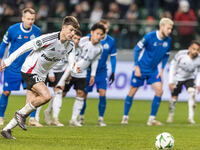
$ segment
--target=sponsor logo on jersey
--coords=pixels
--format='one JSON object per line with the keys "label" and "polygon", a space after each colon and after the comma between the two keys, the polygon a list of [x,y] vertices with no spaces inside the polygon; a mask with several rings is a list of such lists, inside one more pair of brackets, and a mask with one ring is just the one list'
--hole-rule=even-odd
{"label": "sponsor logo on jersey", "polygon": [[109,44],[107,43],[106,42],[103,46],[104,49],[109,49]]}
{"label": "sponsor logo on jersey", "polygon": [[24,36],[25,39],[28,39],[28,36]]}
{"label": "sponsor logo on jersey", "polygon": [[45,58],[44,59],[48,61],[57,62],[61,60],[61,59],[55,57],[51,58],[48,57],[44,54],[43,54],[40,56]]}
{"label": "sponsor logo on jersey", "polygon": [[31,40],[35,38],[35,35],[33,33],[30,37]]}
{"label": "sponsor logo on jersey", "polygon": [[20,35],[19,34],[18,39],[22,39],[22,36]]}
{"label": "sponsor logo on jersey", "polygon": [[155,43],[152,45],[157,46],[157,42],[153,42]]}
{"label": "sponsor logo on jersey", "polygon": [[42,41],[41,40],[37,40],[36,43],[37,46],[40,47],[42,46]]}
{"label": "sponsor logo on jersey", "polygon": [[167,41],[166,43],[165,41],[163,44],[163,47],[167,47],[168,45]]}

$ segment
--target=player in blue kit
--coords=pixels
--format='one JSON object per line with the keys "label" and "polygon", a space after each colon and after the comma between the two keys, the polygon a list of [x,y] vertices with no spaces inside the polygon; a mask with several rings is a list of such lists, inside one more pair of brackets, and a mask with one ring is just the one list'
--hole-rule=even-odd
{"label": "player in blue kit", "polygon": [[[100,60],[99,60],[96,74],[95,79],[95,83],[97,87],[97,89],[99,93],[99,105],[98,107],[99,111],[99,115],[98,122],[100,126],[106,126],[103,119],[105,110],[106,108],[106,97],[107,79],[107,65],[106,63],[109,55],[110,57],[112,72],[109,78],[110,85],[111,84],[112,84],[114,80],[115,75],[114,77],[116,66],[116,57],[117,53],[115,41],[111,36],[106,33],[108,33],[110,24],[108,20],[102,19],[101,19],[99,23],[105,26],[106,32],[105,36],[101,42],[101,43],[103,47],[103,51]],[[91,86],[89,86],[90,76],[90,69],[88,69],[87,76],[87,84],[86,93],[91,92],[93,92],[92,91],[94,84]],[[80,123],[83,124],[84,120],[84,114],[86,107],[86,99],[85,99],[83,108],[82,108],[79,119]]]}
{"label": "player in blue kit", "polygon": [[[10,44],[9,53],[9,55],[16,51],[17,49],[25,43],[41,35],[41,32],[39,28],[35,25],[34,24],[36,12],[33,9],[29,8],[25,8],[22,12],[22,21],[21,23],[17,23],[9,27],[6,33],[3,38],[3,41],[1,42],[0,51],[0,64],[6,49],[9,44]],[[20,90],[20,85],[22,84],[25,89],[26,86],[22,79],[21,74],[21,68],[25,60],[29,53],[30,52],[27,52],[15,60],[9,67],[5,69],[4,74],[3,88],[3,92],[0,99],[0,125],[3,125],[4,123],[5,110],[6,110],[8,102],[8,98],[11,93],[11,91],[15,91]]]}
{"label": "player in blue kit", "polygon": [[[121,123],[124,124],[128,124],[128,114],[132,104],[133,100],[133,98],[139,87],[143,85],[145,80],[146,80],[147,84],[151,84],[155,92],[155,95],[153,99],[151,109],[151,113],[147,122],[147,125],[151,126],[152,125],[161,125],[163,124],[155,119],[161,100],[162,92],[163,94],[162,87],[162,80],[163,80],[162,76],[163,70],[168,60],[171,48],[171,38],[168,36],[171,34],[173,26],[173,22],[171,19],[167,18],[162,18],[159,23],[159,30],[151,32],[145,35],[143,39],[137,43],[137,44],[134,49],[134,58],[135,66],[134,70],[132,74],[131,82],[131,86],[128,94],[125,100],[124,109],[124,115]],[[162,61],[162,66],[159,72],[158,68],[158,64]]]}

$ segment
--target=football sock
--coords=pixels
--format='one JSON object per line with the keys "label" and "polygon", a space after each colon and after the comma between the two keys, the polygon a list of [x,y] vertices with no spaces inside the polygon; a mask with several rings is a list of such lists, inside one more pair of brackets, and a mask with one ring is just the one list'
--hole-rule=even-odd
{"label": "football sock", "polygon": [[104,96],[99,96],[99,103],[98,107],[99,111],[99,116],[102,117],[104,116],[104,114],[106,107],[106,97]]}
{"label": "football sock", "polygon": [[53,110],[53,118],[58,118],[61,108],[62,104],[62,90],[61,90],[57,92],[55,92],[55,95],[53,101],[53,106],[52,104],[53,108],[52,106]]}
{"label": "football sock", "polygon": [[84,99],[83,109],[82,107],[80,114],[80,115],[84,115],[87,103],[86,105],[86,99]]}
{"label": "football sock", "polygon": [[0,100],[0,117],[4,117],[6,108],[7,108],[8,101],[8,97],[10,96],[7,96],[2,93]]}
{"label": "football sock", "polygon": [[33,111],[36,109],[31,103],[32,102],[30,102],[26,104],[22,109],[18,110],[19,113],[27,116]]}
{"label": "football sock", "polygon": [[134,98],[127,95],[126,99],[125,97],[124,108],[124,116],[128,116],[130,109],[132,105],[133,99]]}
{"label": "football sock", "polygon": [[169,102],[169,114],[173,116],[174,115],[176,102],[177,102],[176,99],[172,98]]}
{"label": "football sock", "polygon": [[76,120],[78,116],[79,115],[84,103],[84,98],[76,97],[76,99],[73,106],[72,117],[71,119],[74,120]]}
{"label": "football sock", "polygon": [[18,125],[16,124],[18,124],[16,119],[14,118],[5,126],[7,127],[5,127],[1,130],[7,131],[8,129],[12,129]]}
{"label": "football sock", "polygon": [[50,113],[51,113],[53,105],[52,107],[53,104],[54,98],[54,96],[49,102],[48,107],[44,110],[46,111]]}
{"label": "football sock", "polygon": [[39,106],[36,110],[35,119],[38,123],[39,121],[39,117],[40,111],[42,107],[41,105],[40,108]]}
{"label": "football sock", "polygon": [[194,119],[194,115],[195,107],[196,106],[195,103],[195,89],[193,88],[188,88],[188,92],[189,96],[188,105],[189,117],[188,115],[189,119]]}
{"label": "football sock", "polygon": [[161,100],[161,97],[155,96],[154,97],[154,98],[152,102],[151,109],[151,116],[156,116]]}

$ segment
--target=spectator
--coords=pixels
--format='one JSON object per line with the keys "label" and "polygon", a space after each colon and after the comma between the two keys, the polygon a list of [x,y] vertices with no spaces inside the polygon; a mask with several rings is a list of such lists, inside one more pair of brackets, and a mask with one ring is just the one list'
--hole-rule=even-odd
{"label": "spectator", "polygon": [[145,7],[147,10],[147,18],[150,17],[151,18],[158,19],[158,14],[159,4],[159,0],[144,0]]}
{"label": "spectator", "polygon": [[114,2],[113,2],[109,4],[109,10],[107,14],[106,15],[107,18],[110,19],[120,19],[120,10],[118,4]]}
{"label": "spectator", "polygon": [[181,47],[179,48],[183,49],[187,48],[190,42],[194,39],[195,27],[193,24],[195,20],[196,22],[196,17],[194,11],[191,9],[190,8],[189,2],[186,0],[181,0],[179,3],[179,8],[175,13],[174,20],[176,21],[181,21],[185,23],[181,23],[179,22],[179,26],[177,28],[179,36],[179,42]]}
{"label": "spectator", "polygon": [[91,13],[90,18],[90,22],[91,24],[95,24],[95,23],[99,22],[103,15],[102,3],[100,2],[96,2],[94,5],[94,7]]}

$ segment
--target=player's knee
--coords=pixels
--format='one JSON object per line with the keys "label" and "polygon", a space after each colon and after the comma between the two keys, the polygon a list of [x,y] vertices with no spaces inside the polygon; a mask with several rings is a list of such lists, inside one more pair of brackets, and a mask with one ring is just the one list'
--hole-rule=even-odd
{"label": "player's knee", "polygon": [[45,101],[48,101],[52,99],[53,97],[51,93],[47,93],[43,96]]}
{"label": "player's knee", "polygon": [[99,95],[101,96],[105,96],[106,94],[106,90],[102,89],[99,90]]}
{"label": "player's knee", "polygon": [[160,89],[155,92],[156,94],[156,96],[161,97],[163,93],[163,91],[164,90]]}
{"label": "player's knee", "polygon": [[84,91],[80,90],[77,90],[77,97],[85,97],[85,95]]}
{"label": "player's knee", "polygon": [[9,96],[11,92],[9,91],[3,91],[3,93],[5,96]]}

